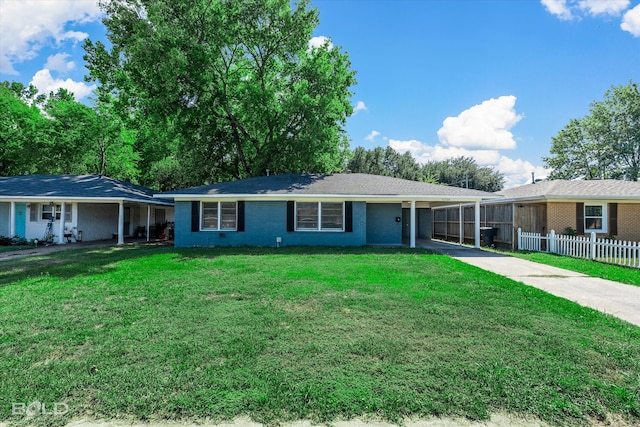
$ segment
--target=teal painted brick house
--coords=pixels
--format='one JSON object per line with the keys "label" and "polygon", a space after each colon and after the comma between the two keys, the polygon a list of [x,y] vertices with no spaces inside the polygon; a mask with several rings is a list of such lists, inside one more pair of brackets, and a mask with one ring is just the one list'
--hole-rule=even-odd
{"label": "teal painted brick house", "polygon": [[291,174],[266,176],[185,189],[158,194],[155,197],[173,199],[175,203],[175,247],[250,246],[290,246],[294,245],[327,246],[399,245],[406,243],[415,248],[415,239],[430,239],[432,229],[431,208],[452,203],[477,203],[499,197],[490,193],[373,175],[348,173],[344,174]]}

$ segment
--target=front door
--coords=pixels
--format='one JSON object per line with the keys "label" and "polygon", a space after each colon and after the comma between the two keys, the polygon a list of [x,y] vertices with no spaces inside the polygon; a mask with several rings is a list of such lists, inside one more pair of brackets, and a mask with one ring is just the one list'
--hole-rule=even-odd
{"label": "front door", "polygon": [[410,209],[406,208],[402,208],[402,236],[403,240],[408,240],[410,237],[410,231],[411,227],[410,220]]}
{"label": "front door", "polygon": [[15,203],[15,234],[21,237],[26,238],[26,212],[27,210],[26,203]]}

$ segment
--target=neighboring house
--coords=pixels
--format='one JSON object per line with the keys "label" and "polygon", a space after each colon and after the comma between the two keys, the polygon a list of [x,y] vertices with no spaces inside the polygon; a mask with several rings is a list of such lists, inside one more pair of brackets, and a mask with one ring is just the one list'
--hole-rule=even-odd
{"label": "neighboring house", "polygon": [[117,236],[119,245],[124,242],[124,237],[134,235],[140,227],[145,227],[145,234],[149,239],[149,232],[155,225],[173,221],[173,203],[169,200],[155,199],[151,189],[116,180],[105,176],[91,175],[82,176],[72,175],[26,175],[24,176],[0,177],[0,235],[9,236],[17,235],[29,239],[43,239],[50,217],[54,218],[52,232],[55,236],[55,242],[64,243],[72,238],[86,241],[108,239]]}
{"label": "neighboring house", "polygon": [[175,246],[180,247],[203,246],[241,246],[320,245],[333,246],[400,245],[405,240],[413,248],[417,239],[430,239],[432,230],[431,207],[454,202],[474,203],[479,206],[480,201],[499,197],[490,193],[418,182],[388,177],[363,174],[348,173],[323,175],[295,174],[265,176],[168,192],[155,196],[175,199]]}
{"label": "neighboring house", "polygon": [[[558,180],[546,180],[496,192],[504,199],[483,202],[481,209],[481,226],[498,228],[496,242],[505,246],[514,247],[517,228],[525,232],[548,233],[553,230],[558,234],[565,234],[569,228],[575,230],[579,236],[594,232],[600,237],[615,236],[618,240],[640,241],[640,182],[609,180],[584,180],[580,181]],[[458,209],[458,207],[436,213],[437,221]]]}

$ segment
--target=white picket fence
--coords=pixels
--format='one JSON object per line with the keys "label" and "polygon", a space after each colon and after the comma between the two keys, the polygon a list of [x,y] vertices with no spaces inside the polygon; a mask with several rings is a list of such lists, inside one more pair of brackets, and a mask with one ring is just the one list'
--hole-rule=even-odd
{"label": "white picket fence", "polygon": [[517,237],[519,250],[544,252],[579,258],[595,260],[602,262],[637,268],[640,268],[640,243],[598,238],[594,232],[587,236],[579,236],[557,235],[554,230],[547,234],[524,232],[518,227]]}

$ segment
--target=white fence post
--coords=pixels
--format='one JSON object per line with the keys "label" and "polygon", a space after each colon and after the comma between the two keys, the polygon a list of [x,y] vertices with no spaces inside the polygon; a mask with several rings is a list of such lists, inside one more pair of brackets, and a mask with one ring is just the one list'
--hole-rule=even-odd
{"label": "white fence post", "polygon": [[522,250],[522,229],[519,227],[517,230],[517,236],[518,246],[518,250]]}
{"label": "white fence post", "polygon": [[590,259],[593,260],[595,259],[596,245],[595,247],[596,241],[596,234],[595,232],[591,232],[590,247]]}
{"label": "white fence post", "polygon": [[552,229],[549,234],[548,247],[548,251],[551,253],[555,254],[556,252],[556,235],[555,230]]}

